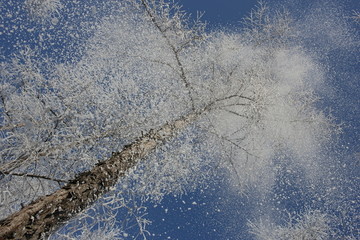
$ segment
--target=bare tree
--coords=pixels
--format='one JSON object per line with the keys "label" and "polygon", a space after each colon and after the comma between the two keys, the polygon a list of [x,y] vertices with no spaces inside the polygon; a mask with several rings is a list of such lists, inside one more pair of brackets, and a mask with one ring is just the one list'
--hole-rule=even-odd
{"label": "bare tree", "polygon": [[[63,63],[44,57],[41,49],[24,46],[15,57],[3,64],[0,95],[1,103],[1,159],[0,165],[2,188],[11,190],[13,197],[6,208],[1,209],[2,217],[8,216],[0,222],[0,239],[42,239],[75,215],[91,205],[106,192],[111,191],[123,176],[138,176],[132,189],[137,193],[159,199],[165,194],[183,190],[188,182],[200,182],[208,177],[201,169],[205,166],[229,168],[232,176],[242,189],[259,180],[259,174],[271,164],[271,157],[279,149],[286,148],[298,155],[305,154],[309,151],[315,151],[320,141],[325,141],[330,132],[328,119],[314,107],[317,99],[306,81],[308,74],[317,68],[316,63],[299,48],[287,45],[287,39],[291,38],[291,20],[286,12],[277,13],[271,18],[264,3],[246,19],[247,29],[242,33],[205,32],[204,25],[200,20],[192,22],[178,5],[161,0],[122,1],[111,8],[114,13],[103,17],[96,27],[92,38],[86,41],[85,52],[74,62]],[[190,134],[194,126],[203,134],[204,142],[216,142],[217,146],[208,147],[221,151],[221,156],[216,163],[204,161],[197,157],[195,147],[176,137],[183,132]],[[48,15],[60,6],[59,1],[26,1],[30,14],[40,15],[44,12]],[[186,147],[178,156],[187,155],[187,162],[173,156],[165,156],[158,160],[161,149],[166,149],[167,144]],[[140,164],[143,171],[129,171]],[[304,63],[300,69],[295,66],[298,62]],[[141,166],[141,160],[147,164]]]}

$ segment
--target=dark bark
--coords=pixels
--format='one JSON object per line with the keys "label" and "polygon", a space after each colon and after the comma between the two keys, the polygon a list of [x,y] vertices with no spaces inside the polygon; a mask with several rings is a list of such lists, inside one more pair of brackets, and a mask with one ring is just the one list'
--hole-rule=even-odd
{"label": "dark bark", "polygon": [[55,192],[49,195],[41,197],[5,219],[0,221],[0,240],[11,239],[45,239],[49,234],[75,215],[89,206],[117,183],[119,179],[126,174],[128,170],[136,165],[138,161],[145,157],[151,152],[160,144],[167,140],[171,139],[177,132],[195,120],[201,114],[197,113],[193,113],[185,117],[165,125],[157,130],[153,130],[148,133],[129,145],[125,146],[121,152],[115,153],[107,160],[98,164],[88,171],[82,173],[63,187]]}

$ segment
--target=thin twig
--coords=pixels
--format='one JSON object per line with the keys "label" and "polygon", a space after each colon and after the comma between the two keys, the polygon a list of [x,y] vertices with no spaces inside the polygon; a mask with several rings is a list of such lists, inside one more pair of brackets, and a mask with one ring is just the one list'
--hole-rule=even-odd
{"label": "thin twig", "polygon": [[59,179],[53,178],[46,176],[39,175],[26,173],[15,173],[4,171],[6,172],[0,172],[1,175],[1,173],[5,175],[15,176],[26,177],[42,179],[46,180],[55,181],[61,183],[59,182],[64,183],[68,183],[68,181],[66,180]]}

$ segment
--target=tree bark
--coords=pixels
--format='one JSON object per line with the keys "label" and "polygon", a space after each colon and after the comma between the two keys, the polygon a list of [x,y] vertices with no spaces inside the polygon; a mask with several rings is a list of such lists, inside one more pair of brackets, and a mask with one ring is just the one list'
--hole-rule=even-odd
{"label": "tree bark", "polygon": [[132,143],[125,146],[121,152],[114,153],[110,158],[98,164],[88,171],[82,173],[63,187],[49,195],[41,197],[23,208],[17,212],[0,221],[0,240],[11,239],[44,239],[52,232],[68,220],[89,206],[118,182],[119,178],[125,175],[129,169],[135,166],[139,161],[150,153],[159,145],[175,136],[177,132],[196,120],[201,113],[195,112],[170,123],[166,124],[157,130],[152,130],[148,133]]}

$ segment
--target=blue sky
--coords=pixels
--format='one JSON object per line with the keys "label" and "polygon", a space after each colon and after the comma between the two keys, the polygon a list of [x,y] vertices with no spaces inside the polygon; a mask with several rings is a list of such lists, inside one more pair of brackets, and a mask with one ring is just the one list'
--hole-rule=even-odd
{"label": "blue sky", "polygon": [[[220,240],[251,239],[250,235],[246,232],[247,222],[254,212],[260,213],[265,210],[258,206],[264,203],[260,201],[254,204],[253,199],[239,195],[235,192],[228,191],[226,182],[221,177],[213,179],[207,187],[180,197],[167,196],[160,204],[147,203],[148,211],[148,218],[154,223],[147,228],[153,235],[149,239],[161,240],[166,239],[191,240]],[[325,90],[321,92],[322,100],[319,107],[330,109],[337,123],[342,123],[344,127],[344,134],[339,137],[338,144],[330,149],[332,156],[336,159],[336,164],[343,166],[343,169],[331,173],[336,179],[338,171],[342,174],[347,173],[348,177],[339,180],[334,186],[343,188],[338,200],[332,204],[339,204],[359,194],[359,184],[358,175],[360,156],[360,104],[359,93],[360,89],[359,76],[359,50],[345,49],[332,49],[324,58],[331,68],[328,75],[333,76],[330,82],[335,90],[330,93]],[[233,29],[241,28],[241,19],[255,6],[257,1],[251,0],[180,0],[179,2],[187,12],[195,16],[197,11],[204,12],[203,20],[207,21],[209,30],[218,28],[229,27]],[[278,180],[278,188],[274,190],[273,195],[269,197],[268,201],[273,201],[278,208],[284,208],[296,211],[301,211],[307,206],[312,204],[314,196],[309,193],[301,192],[301,187],[296,185],[295,180],[300,176],[290,175]],[[295,13],[295,17],[306,15],[316,4],[323,4],[325,13],[329,9],[343,9],[339,14],[347,21],[346,17],[351,15],[351,10],[360,11],[360,3],[356,0],[312,1],[314,0],[280,1],[269,1],[270,5],[283,4]],[[17,48],[10,43],[17,36],[11,35],[8,39],[3,38],[1,60]],[[322,48],[318,46],[322,32],[310,34],[306,42],[313,45],[311,49],[321,54]],[[66,44],[66,39],[51,46],[50,52],[57,54],[54,48],[62,49],[62,44]],[[276,195],[283,194],[289,195],[286,199],[277,199]],[[27,40],[28,35],[23,32],[20,36]],[[355,202],[356,206],[350,210],[359,209],[359,202]],[[360,25],[349,23],[359,30]],[[329,14],[324,14],[329,17],[326,21],[333,20]],[[292,185],[284,180],[294,180]],[[356,212],[352,212],[354,217],[350,219],[356,219]],[[66,51],[73,51],[72,47]]]}
{"label": "blue sky", "polygon": [[203,20],[207,21],[211,26],[223,26],[229,24],[236,24],[256,5],[257,1],[255,0],[212,0],[208,1],[204,0],[180,0],[179,2],[185,10],[195,16],[199,12],[204,13]]}

